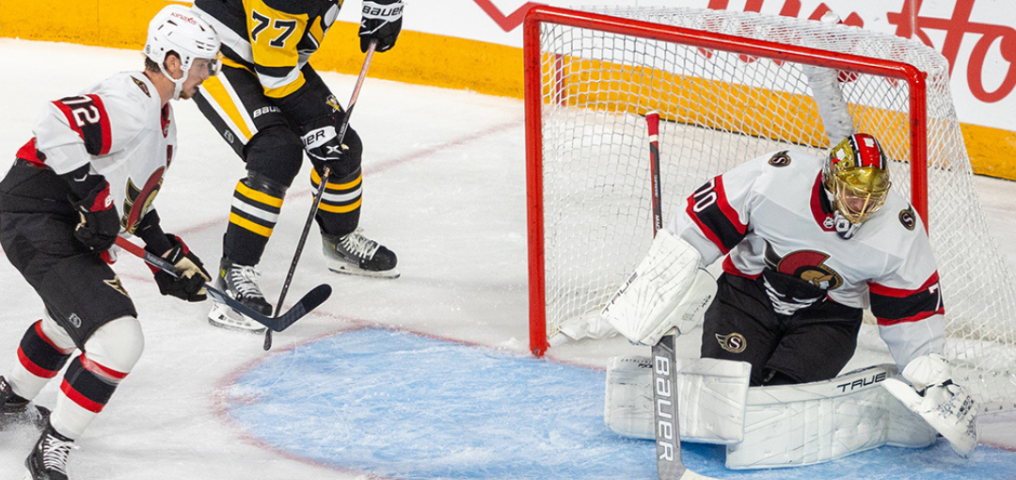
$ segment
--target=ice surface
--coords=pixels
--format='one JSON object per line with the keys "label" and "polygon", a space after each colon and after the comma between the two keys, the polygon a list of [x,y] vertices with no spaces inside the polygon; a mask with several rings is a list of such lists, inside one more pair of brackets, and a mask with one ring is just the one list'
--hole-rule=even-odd
{"label": "ice surface", "polygon": [[[367,233],[399,254],[402,277],[394,281],[346,277],[329,273],[321,260],[319,234],[312,232],[289,295],[292,300],[319,283],[329,282],[335,290],[329,302],[276,338],[273,351],[261,351],[261,338],[212,328],[205,322],[208,304],[188,304],[159,294],[146,266],[124,254],[116,267],[136,304],[146,336],[146,349],[139,363],[70,455],[72,479],[290,479],[294,478],[363,479],[383,476],[273,442],[268,426],[286,433],[283,418],[326,414],[292,401],[277,412],[252,421],[266,428],[254,430],[234,406],[256,401],[271,385],[270,377],[246,384],[243,376],[269,364],[281,382],[306,379],[308,396],[318,393],[325,378],[307,375],[297,366],[323,342],[342,337],[342,332],[378,326],[451,341],[497,358],[525,358],[528,352],[526,230],[523,106],[519,100],[367,79],[351,123],[364,141],[364,199],[361,223]],[[156,203],[166,230],[181,235],[208,265],[217,263],[233,188],[244,173],[243,165],[190,102],[176,102],[180,150]],[[0,119],[0,171],[5,171],[16,150],[30,138],[32,125],[45,102],[69,95],[116,72],[142,68],[140,52],[0,39],[2,115]],[[310,203],[309,169],[306,165],[291,190],[261,266],[261,285],[271,301],[278,295]],[[0,315],[0,374],[16,362],[15,352],[24,329],[41,315],[41,302],[10,263],[0,260],[0,289],[5,307]],[[1016,236],[1016,183],[982,178],[977,181],[994,232],[1007,247]],[[621,339],[556,346],[547,358],[582,371],[604,367],[608,355],[642,352]],[[37,434],[24,428],[0,433],[0,480],[21,479],[21,464]],[[1016,448],[1016,420],[1009,416],[1008,423],[987,422],[982,430],[993,444]],[[446,457],[451,466],[464,471],[480,466],[480,457],[498,446],[479,445],[474,453],[465,451]],[[342,102],[347,100],[356,77],[325,73],[321,75]],[[855,362],[859,366],[886,359],[870,331]],[[692,447],[707,460],[715,456],[708,473],[723,478],[722,455],[710,447]],[[343,440],[368,453],[399,456],[390,446],[355,445],[356,439]],[[566,383],[534,387],[563,398],[575,387]],[[53,382],[37,398],[42,405],[53,406],[57,382]],[[498,471],[466,478],[537,478]],[[805,478],[806,471],[780,470],[767,478]],[[388,342],[361,345],[369,353],[385,352]],[[435,402],[433,416],[455,423]],[[887,465],[900,460],[890,451],[878,458]],[[346,381],[346,370],[336,366],[334,383]],[[560,429],[548,420],[544,436],[558,435]],[[940,444],[929,454],[946,457],[948,448]],[[541,415],[563,407],[547,401]],[[319,438],[327,440],[337,432],[323,432]],[[603,392],[577,392],[579,397]],[[373,379],[381,387],[384,376]],[[440,386],[423,384],[437,392]]]}

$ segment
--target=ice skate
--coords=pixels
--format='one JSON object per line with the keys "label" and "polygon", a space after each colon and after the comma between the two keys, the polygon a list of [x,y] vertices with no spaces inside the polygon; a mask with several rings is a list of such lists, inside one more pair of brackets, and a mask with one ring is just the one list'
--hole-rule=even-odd
{"label": "ice skate", "polygon": [[399,278],[400,272],[396,269],[397,258],[394,252],[361,234],[362,230],[358,229],[352,233],[342,236],[337,236],[322,234],[323,244],[323,250],[330,270],[337,273],[385,278]]}
{"label": "ice skate", "polygon": [[[215,286],[245,305],[266,315],[272,315],[273,308],[265,299],[255,279],[261,274],[252,266],[238,265],[224,258],[221,263]],[[253,333],[261,333],[265,331],[266,327],[235,311],[227,305],[215,302],[209,316],[209,324],[222,328]]]}
{"label": "ice skate", "polygon": [[27,478],[33,480],[68,480],[67,462],[70,451],[77,448],[72,440],[55,431],[47,422],[47,426],[25,462],[28,473]]}
{"label": "ice skate", "polygon": [[44,429],[47,424],[50,410],[36,405],[30,401],[15,394],[11,386],[4,377],[0,375],[0,429],[15,425],[34,425]]}

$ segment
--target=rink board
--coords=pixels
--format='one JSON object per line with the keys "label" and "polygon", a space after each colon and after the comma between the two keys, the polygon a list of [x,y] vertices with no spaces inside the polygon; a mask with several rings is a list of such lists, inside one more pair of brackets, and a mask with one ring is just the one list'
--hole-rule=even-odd
{"label": "rink board", "polygon": [[[375,477],[402,479],[655,479],[654,442],[618,437],[602,424],[604,371],[540,360],[507,352],[408,333],[374,328],[347,332],[282,351],[240,373],[222,390],[225,411],[246,433],[265,446],[313,463],[344,471],[360,471]],[[726,479],[908,479],[1016,479],[1016,453],[981,445],[970,461],[960,460],[941,439],[934,447],[918,450],[884,447],[823,465],[777,470],[735,471],[724,468],[724,447],[684,444],[684,463],[699,473]]]}

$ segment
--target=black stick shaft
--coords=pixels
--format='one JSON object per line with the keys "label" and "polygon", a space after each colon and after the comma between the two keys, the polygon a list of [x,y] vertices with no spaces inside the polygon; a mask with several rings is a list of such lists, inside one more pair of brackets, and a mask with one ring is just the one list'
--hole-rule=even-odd
{"label": "black stick shaft", "polygon": [[[281,310],[308,235],[325,190],[330,172],[329,167],[325,166],[323,170],[313,202],[296,248],[295,252],[277,303],[276,311]],[[353,91],[337,136],[340,143],[344,139],[355,104],[364,81],[377,45],[377,41],[371,41],[367,51],[365,59]],[[272,331],[267,329],[263,347],[266,352],[272,345]]]}

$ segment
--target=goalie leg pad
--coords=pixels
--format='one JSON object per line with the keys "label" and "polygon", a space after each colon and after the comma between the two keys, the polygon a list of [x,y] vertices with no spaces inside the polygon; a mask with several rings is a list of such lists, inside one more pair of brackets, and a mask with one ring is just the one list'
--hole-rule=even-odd
{"label": "goalie leg pad", "polygon": [[664,228],[658,232],[646,256],[626,282],[615,294],[600,313],[619,332],[633,342],[654,346],[663,336],[676,328],[678,334],[686,333],[701,323],[702,319],[716,292],[716,283],[701,265],[701,254],[687,242]]}
{"label": "goalie leg pad", "polygon": [[915,422],[912,415],[892,405],[898,403],[879,386],[897,371],[895,365],[879,365],[859,370],[828,380],[803,384],[762,387],[753,387],[749,390],[745,421],[744,441],[727,447],[726,467],[733,469],[747,469],[800,466],[826,462],[888,444],[918,448],[930,445],[936,440],[934,431]]}
{"label": "goalie leg pad", "polygon": [[[731,444],[742,441],[745,405],[750,373],[750,363],[711,359],[676,359],[675,366],[678,370],[679,412],[680,433],[682,441],[717,444]],[[621,435],[654,440],[652,380],[652,363],[647,356],[612,357],[608,363],[604,418],[608,428]]]}
{"label": "goalie leg pad", "polygon": [[[711,359],[689,360],[679,358],[680,420],[682,440],[703,443],[727,444],[727,468],[746,469],[799,466],[825,462],[884,445],[914,448],[927,447],[935,442],[936,432],[920,417],[906,408],[879,386],[897,371],[894,365],[879,365],[848,373],[830,380],[804,384],[746,388],[750,368],[748,363]],[[648,357],[614,357],[609,360],[605,401],[605,423],[616,434],[654,440],[651,363]]]}

